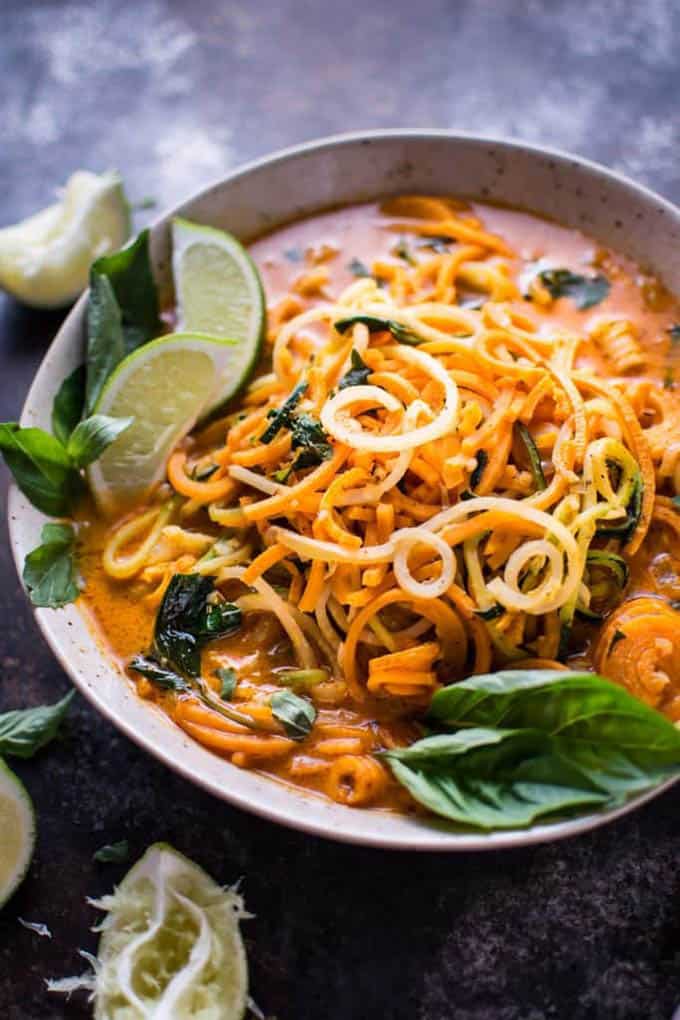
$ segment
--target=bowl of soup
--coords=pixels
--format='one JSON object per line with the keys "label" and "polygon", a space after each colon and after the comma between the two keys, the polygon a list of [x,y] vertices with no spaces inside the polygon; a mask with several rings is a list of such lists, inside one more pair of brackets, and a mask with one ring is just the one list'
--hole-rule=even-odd
{"label": "bowl of soup", "polygon": [[[253,163],[192,198],[153,224],[149,251],[167,335],[177,323],[171,240],[173,219],[225,231],[245,245],[261,283],[267,313],[258,357],[225,407],[180,436],[152,489],[118,512],[105,513],[85,496],[75,515],[82,591],[75,605],[35,610],[42,632],[75,684],[116,726],[165,763],[216,796],[275,821],[328,837],[382,847],[447,850],[510,846],[574,835],[620,815],[672,784],[679,763],[671,726],[680,719],[680,663],[675,636],[680,593],[679,529],[680,373],[680,213],[666,201],[599,166],[532,146],[438,132],[393,132],[354,135],[312,143]],[[44,359],[25,404],[21,425],[48,427],[54,394],[83,358],[87,295],[72,310]],[[38,540],[44,517],[13,487],[9,504],[11,540],[19,568]],[[179,630],[200,630],[200,660],[193,673],[172,650]],[[191,626],[176,612],[201,598]],[[236,622],[208,635],[218,613]]]}

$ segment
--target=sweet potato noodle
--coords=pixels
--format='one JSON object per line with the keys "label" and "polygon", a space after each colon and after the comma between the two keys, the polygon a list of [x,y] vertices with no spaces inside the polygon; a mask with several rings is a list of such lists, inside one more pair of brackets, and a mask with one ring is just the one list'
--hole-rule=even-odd
{"label": "sweet potato noodle", "polygon": [[[257,728],[226,718],[190,694],[164,693],[136,676],[139,695],[156,700],[189,735],[242,767],[255,767],[344,803],[414,809],[373,752],[415,740],[429,699],[440,684],[502,666],[593,666],[675,720],[680,720],[679,559],[680,403],[672,374],[677,303],[622,256],[598,248],[582,235],[524,214],[440,198],[408,196],[331,213],[283,229],[253,246],[268,296],[268,344],[258,372],[224,417],[190,436],[170,457],[166,480],[143,506],[112,524],[91,516],[86,541],[87,602],[116,653],[123,659],[149,642],[154,615],[174,574],[207,574],[244,615],[240,632],[212,643],[203,651],[202,676],[219,693],[219,667],[236,671],[231,703]],[[304,692],[319,710],[309,737],[296,743],[271,711],[270,695],[285,685]]]}

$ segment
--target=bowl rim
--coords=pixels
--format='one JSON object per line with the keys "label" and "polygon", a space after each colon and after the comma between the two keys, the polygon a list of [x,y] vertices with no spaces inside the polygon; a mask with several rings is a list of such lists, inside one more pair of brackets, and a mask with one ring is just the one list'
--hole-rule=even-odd
{"label": "bowl rim", "polygon": [[[437,820],[419,819],[423,826],[416,839],[412,832],[393,838],[365,829],[346,831],[307,817],[303,812],[251,801],[247,796],[197,773],[193,766],[173,757],[168,749],[123,717],[99,695],[95,687],[81,681],[78,672],[60,646],[48,610],[36,607],[26,598],[45,641],[73,684],[106,719],[143,749],[184,778],[223,801],[259,817],[308,834],[340,842],[380,849],[440,852],[510,849],[570,838],[615,821],[670,789],[680,778],[672,777],[614,809],[515,830],[453,831]],[[151,234],[165,226],[174,215],[254,172],[268,169],[309,153],[320,153],[342,147],[390,140],[443,141],[490,145],[508,154],[521,153],[552,160],[567,168],[584,168],[600,179],[605,186],[620,185],[642,199],[663,209],[680,227],[680,208],[653,190],[602,164],[559,148],[503,136],[436,128],[385,128],[338,133],[286,147],[242,163],[156,216],[147,226]],[[42,357],[24,400],[19,421],[23,424],[34,401],[42,366],[64,331],[72,329],[77,319],[82,319],[88,293],[87,289],[72,306]],[[22,494],[11,480],[7,502],[7,518],[10,546],[17,573],[23,586],[18,514]],[[111,668],[115,669],[88,620],[93,650]],[[300,804],[309,799],[304,793],[290,786],[290,796]],[[365,809],[343,808],[369,818],[376,813]]]}

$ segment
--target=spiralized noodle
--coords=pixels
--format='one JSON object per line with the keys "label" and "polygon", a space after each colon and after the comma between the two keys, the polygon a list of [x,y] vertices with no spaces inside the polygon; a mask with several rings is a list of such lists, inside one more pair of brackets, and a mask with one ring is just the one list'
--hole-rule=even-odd
{"label": "spiralized noodle", "polygon": [[[662,369],[663,342],[647,343],[648,330],[632,313],[618,314],[614,298],[595,311],[572,304],[568,316],[555,314],[560,301],[536,271],[467,209],[451,199],[405,195],[385,202],[379,222],[389,246],[347,286],[347,260],[330,244],[309,248],[289,279],[290,290],[269,311],[268,344],[259,373],[222,418],[185,440],[169,458],[165,500],[121,520],[106,537],[102,567],[113,582],[133,582],[149,605],[158,605],[175,572],[212,576],[220,593],[241,608],[246,628],[269,627],[260,658],[238,677],[232,698],[262,721],[263,735],[227,722],[189,697],[172,701],[173,718],[191,735],[243,767],[276,760],[279,774],[321,790],[345,805],[383,803],[391,780],[372,752],[414,739],[414,719],[440,685],[495,668],[557,669],[592,661],[644,700],[680,720],[680,669],[675,632],[680,594],[680,555],[675,608],[645,596],[626,600],[630,569],[652,552],[667,534],[677,546],[680,528],[680,400]],[[287,685],[313,701],[319,716],[302,745],[289,739],[268,710],[272,692]]]}

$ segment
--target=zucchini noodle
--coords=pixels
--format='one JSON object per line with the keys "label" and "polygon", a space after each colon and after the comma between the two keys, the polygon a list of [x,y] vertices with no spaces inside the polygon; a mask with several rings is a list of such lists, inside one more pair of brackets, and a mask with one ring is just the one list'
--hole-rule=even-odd
{"label": "zucchini noodle", "polygon": [[[662,342],[646,343],[650,327],[615,313],[616,287],[597,313],[554,291],[541,274],[455,200],[406,195],[386,202],[377,223],[385,242],[372,263],[324,243],[290,255],[288,287],[270,310],[266,348],[256,376],[218,419],[182,441],[169,457],[166,488],[173,498],[120,520],[107,534],[102,563],[112,582],[133,582],[147,605],[158,604],[175,573],[213,577],[218,593],[241,609],[243,633],[218,644],[217,657],[263,627],[261,658],[232,683],[234,700],[266,721],[264,737],[218,718],[189,699],[175,703],[175,719],[189,733],[243,767],[272,759],[287,763],[285,775],[352,805],[380,801],[390,781],[372,751],[414,740],[413,719],[441,684],[499,668],[562,669],[572,655],[605,671],[647,701],[680,720],[678,609],[626,589],[638,562],[666,534],[677,544],[680,525],[680,399],[661,377]],[[288,737],[267,706],[272,692],[287,686],[312,700],[320,716],[302,747]],[[680,562],[674,602],[680,605]]]}

